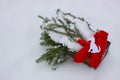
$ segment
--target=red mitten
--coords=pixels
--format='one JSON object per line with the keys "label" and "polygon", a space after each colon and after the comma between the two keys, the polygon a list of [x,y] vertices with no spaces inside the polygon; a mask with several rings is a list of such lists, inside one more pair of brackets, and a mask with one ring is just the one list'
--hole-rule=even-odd
{"label": "red mitten", "polygon": [[74,61],[78,63],[83,62],[87,59],[90,53],[88,51],[90,47],[90,41],[86,42],[85,40],[80,40],[80,38],[77,42],[82,45],[85,46],[77,52],[74,57]]}
{"label": "red mitten", "polygon": [[103,57],[104,56],[107,44],[107,41],[108,33],[102,30],[98,31],[94,36],[96,45],[100,47],[101,49],[99,53],[96,53],[92,54],[91,52],[90,61],[90,66],[94,68],[97,68],[101,62]]}

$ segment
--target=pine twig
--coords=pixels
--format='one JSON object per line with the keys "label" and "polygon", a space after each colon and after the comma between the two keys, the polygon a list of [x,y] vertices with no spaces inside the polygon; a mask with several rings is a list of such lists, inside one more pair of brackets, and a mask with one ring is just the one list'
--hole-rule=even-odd
{"label": "pine twig", "polygon": [[[50,31],[60,34],[67,36],[67,37],[76,42],[76,40],[74,39],[79,38],[84,39],[84,37],[80,32],[76,25],[76,23],[68,19],[66,16],[68,16],[74,19],[77,19],[86,23],[88,27],[89,30],[94,32],[91,28],[89,23],[83,18],[77,17],[70,13],[66,13],[62,12],[59,8],[56,12],[57,16],[56,18],[53,17],[50,19],[46,17],[43,17],[39,15],[38,17],[43,20],[43,25],[42,23],[41,28],[44,32],[42,33],[41,40],[42,40],[41,45],[44,46],[51,46],[51,47],[47,49],[45,53],[39,58],[35,61],[38,63],[42,62],[40,61],[45,61],[50,65],[52,66],[52,69],[56,69],[56,68],[58,65],[63,63],[71,57],[73,58],[76,52],[70,51],[68,47],[60,43],[58,43],[51,39],[51,37],[49,35],[49,31]],[[62,13],[62,19],[61,19],[58,17],[60,12]],[[74,27],[72,30],[71,28],[70,24],[71,26],[71,24],[75,26]],[[59,31],[59,28],[63,29],[64,31],[65,32]]]}

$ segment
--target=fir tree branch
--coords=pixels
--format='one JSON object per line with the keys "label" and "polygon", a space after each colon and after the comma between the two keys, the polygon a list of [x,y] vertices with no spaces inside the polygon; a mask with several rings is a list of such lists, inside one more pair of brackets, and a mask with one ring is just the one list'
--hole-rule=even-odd
{"label": "fir tree branch", "polygon": [[56,69],[58,65],[64,63],[68,58],[69,60],[69,57],[68,52],[69,52],[67,47],[65,46],[61,46],[56,48],[51,48],[47,49],[47,52],[41,56],[41,57],[36,60],[37,63],[40,63],[42,61],[47,61],[49,65],[53,66],[52,67],[52,69]]}
{"label": "fir tree branch", "polygon": [[[39,15],[38,17],[43,20],[43,25],[42,23],[41,28],[44,32],[41,34],[41,38],[42,42],[40,44],[43,46],[51,46],[51,48],[48,48],[46,52],[39,58],[35,61],[38,63],[42,62],[40,61],[45,61],[50,65],[52,66],[52,69],[56,69],[56,68],[58,65],[63,63],[71,57],[73,58],[76,52],[70,51],[67,46],[64,46],[63,44],[55,42],[55,41],[50,38],[52,37],[50,37],[48,32],[50,31],[54,31],[53,32],[68,36],[69,39],[76,42],[76,38],[79,38],[84,39],[84,37],[80,32],[76,25],[76,23],[68,19],[66,16],[72,17],[73,19],[77,19],[86,23],[89,29],[89,30],[94,32],[91,28],[89,23],[83,18],[77,17],[70,13],[65,13],[63,12],[59,9],[56,11],[57,17],[55,18],[53,17],[50,19],[46,17],[43,17]],[[59,12],[62,12],[62,17],[64,19],[59,19],[58,16],[59,16]],[[59,31],[59,28],[64,29],[65,32]],[[71,28],[70,24],[71,26],[71,24],[75,26],[74,27],[72,30]]]}
{"label": "fir tree branch", "polygon": [[63,63],[67,60],[69,59],[72,54],[70,56],[70,53],[75,53],[71,51],[68,51],[70,50],[66,47],[68,46],[64,46],[60,43],[57,43],[51,39],[51,38],[47,32],[46,31],[42,33],[41,40],[42,40],[41,45],[48,46],[54,46],[52,48],[48,48],[46,52],[47,53],[44,53],[41,57],[36,60],[37,63],[39,63],[43,61],[46,61],[50,66],[51,64],[52,69],[56,70],[54,69],[56,69],[58,65]]}

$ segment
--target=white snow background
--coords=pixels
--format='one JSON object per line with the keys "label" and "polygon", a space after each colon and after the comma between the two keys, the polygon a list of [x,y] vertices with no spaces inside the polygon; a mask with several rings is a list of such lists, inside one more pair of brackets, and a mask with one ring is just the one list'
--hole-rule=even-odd
{"label": "white snow background", "polygon": [[[120,41],[120,36],[119,38],[120,30],[120,0],[0,0],[0,80],[120,80]],[[58,67],[57,70],[53,70],[46,64],[48,63],[43,62],[39,64],[35,63],[35,60],[41,56],[45,51],[45,47],[43,47],[39,45],[40,41],[40,34],[41,32],[40,27],[41,21],[38,17],[38,15],[40,15],[50,17],[54,16],[57,8],[59,8],[63,11],[72,13],[77,16],[84,17],[87,21],[91,23],[93,29],[103,29],[109,32],[109,39],[112,43],[110,47],[109,52],[108,54],[99,67],[95,70],[82,63],[83,64],[78,64],[73,62],[72,59],[69,60],[63,64]]]}

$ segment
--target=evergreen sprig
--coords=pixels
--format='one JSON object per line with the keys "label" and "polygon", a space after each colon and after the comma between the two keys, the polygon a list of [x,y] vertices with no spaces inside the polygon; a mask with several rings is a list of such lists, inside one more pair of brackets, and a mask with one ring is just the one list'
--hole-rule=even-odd
{"label": "evergreen sprig", "polygon": [[[67,37],[71,40],[69,41],[75,41],[76,43],[76,38],[79,38],[84,39],[84,37],[78,29],[75,22],[71,21],[70,19],[65,16],[67,16],[74,19],[77,19],[86,23],[89,29],[94,32],[90,27],[90,24],[83,18],[77,17],[73,15],[70,13],[65,13],[63,12],[59,9],[56,11],[57,17],[53,17],[50,19],[46,17],[38,16],[39,18],[43,20],[43,24],[40,26],[43,31],[44,31],[41,35],[41,41],[43,42],[39,43],[43,46],[51,46],[51,47],[47,49],[45,53],[39,58],[35,61],[38,63],[40,63],[42,61],[47,61],[50,66],[51,64],[52,68],[52,69],[56,69],[57,66],[62,63],[69,59],[70,55],[72,57],[74,57],[75,52],[74,51],[70,51],[68,47],[60,43],[56,42],[55,41],[50,38],[52,37],[50,37],[48,32],[50,31],[64,35],[69,36]],[[61,12],[62,14],[62,19],[61,19],[58,17]],[[58,30],[60,29],[60,28],[64,30],[64,32]],[[75,26],[73,27],[75,28],[71,29],[71,25]]]}
{"label": "evergreen sprig", "polygon": [[74,57],[72,56],[74,56],[74,52],[69,50],[66,45],[65,47],[64,45],[60,43],[56,43],[56,42],[52,40],[48,33],[45,31],[41,34],[41,38],[42,42],[40,44],[43,46],[50,46],[53,48],[49,48],[46,50],[46,54],[45,52],[41,57],[36,60],[37,63],[39,63],[43,61],[47,61],[50,66],[51,64],[52,68],[53,69],[55,70],[58,65],[63,63],[64,62],[68,59],[69,59],[70,56]]}
{"label": "evergreen sprig", "polygon": [[[90,24],[91,23],[87,23],[89,22],[84,19],[85,18],[77,17],[74,15],[70,13],[66,13],[62,12],[59,8],[56,12],[56,15],[58,16],[54,17],[53,17],[50,19],[46,17],[45,18],[41,16],[38,17],[43,20],[43,25],[42,23],[41,28],[47,31],[52,31],[56,33],[62,34],[68,36],[68,38],[74,41],[77,41],[74,39],[79,38],[84,39],[84,37],[77,27],[75,22],[72,21],[68,18],[76,19],[86,23],[86,24],[90,31],[95,32],[95,31],[91,29]],[[57,30],[55,29],[60,29],[61,28],[66,32],[59,31],[61,30]],[[71,25],[75,26],[73,27],[75,28],[71,29]],[[59,17],[61,13],[61,18],[59,18]]]}
{"label": "evergreen sprig", "polygon": [[38,59],[35,61],[38,63],[42,61],[47,61],[50,66],[51,64],[52,68],[52,69],[56,69],[57,66],[62,63],[66,61],[70,56],[68,55],[68,51],[69,52],[67,47],[65,46],[59,46],[61,47],[51,48],[47,49],[47,52],[44,54]]}

